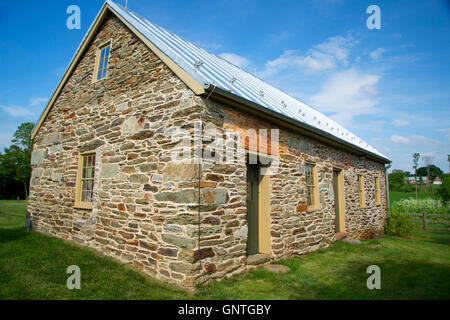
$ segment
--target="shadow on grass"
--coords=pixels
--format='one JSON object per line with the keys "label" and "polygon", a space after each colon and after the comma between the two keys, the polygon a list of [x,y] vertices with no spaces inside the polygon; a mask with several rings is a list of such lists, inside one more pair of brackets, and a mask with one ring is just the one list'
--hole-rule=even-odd
{"label": "shadow on grass", "polygon": [[[378,261],[373,261],[372,264],[357,260],[353,260],[346,263],[345,267],[341,267],[333,279],[331,283],[319,281],[315,286],[320,299],[421,299],[450,299],[450,269],[448,265],[421,261],[403,259],[399,262],[387,259],[383,259]],[[367,287],[367,280],[373,273],[367,273],[368,266],[373,264],[380,267],[380,276],[381,290],[369,290]]]}
{"label": "shadow on grass", "polygon": [[27,232],[25,227],[20,227],[18,228],[0,228],[0,244],[3,243],[7,243],[7,242],[20,240],[26,238],[30,233]]}
{"label": "shadow on grass", "polygon": [[450,229],[449,231],[427,230],[419,229],[415,229],[409,238],[413,240],[417,240],[434,243],[446,245],[450,245]]}

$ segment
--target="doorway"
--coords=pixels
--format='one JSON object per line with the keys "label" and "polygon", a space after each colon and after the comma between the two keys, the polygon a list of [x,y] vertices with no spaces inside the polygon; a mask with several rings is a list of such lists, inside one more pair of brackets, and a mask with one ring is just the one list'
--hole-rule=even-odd
{"label": "doorway", "polygon": [[260,166],[257,164],[248,164],[247,167],[247,221],[248,227],[247,250],[247,254],[251,255],[259,253],[259,186],[259,172]]}
{"label": "doorway", "polygon": [[344,178],[342,169],[335,168],[333,171],[333,187],[335,203],[334,202],[335,212],[335,233],[345,232],[345,209],[344,186]]}

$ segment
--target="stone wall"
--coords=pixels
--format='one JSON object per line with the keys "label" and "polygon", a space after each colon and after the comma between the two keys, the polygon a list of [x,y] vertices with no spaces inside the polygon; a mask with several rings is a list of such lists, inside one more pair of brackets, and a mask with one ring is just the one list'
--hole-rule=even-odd
{"label": "stone wall", "polygon": [[[342,168],[344,175],[344,182],[346,233],[348,238],[366,238],[378,235],[382,232],[386,214],[386,197],[384,165],[323,144],[293,132],[280,128],[278,144],[269,139],[268,144],[279,148],[279,168],[277,173],[270,176],[270,201],[271,261],[316,250],[328,246],[336,240],[335,223],[334,194],[332,181],[334,167]],[[213,208],[203,208],[200,247],[211,248],[215,254],[202,260],[203,266],[209,273],[198,274],[200,282],[244,272],[247,264],[246,245],[247,241],[246,176],[246,161],[239,161],[234,164],[215,164],[206,159],[202,171],[202,183],[217,182],[217,187],[227,189],[229,201]],[[216,129],[225,135],[226,131],[238,131],[244,137],[249,129],[269,129],[278,128],[270,123],[218,102],[208,100],[201,119],[208,125],[213,124]],[[317,167],[320,204],[320,209],[312,212],[306,212],[306,193],[305,166],[306,162],[314,162]],[[360,208],[358,174],[364,176],[366,207]],[[375,176],[380,178],[381,205],[376,205],[375,194]],[[248,149],[249,143],[241,137],[241,145]],[[210,142],[206,138],[204,142],[206,148]]]}
{"label": "stone wall", "polygon": [[[156,277],[183,285],[191,285],[189,276],[196,256],[197,240],[193,235],[198,227],[197,203],[198,165],[171,163],[170,151],[177,142],[171,139],[172,133],[178,129],[192,130],[194,120],[199,117],[196,99],[182,81],[116,18],[111,16],[105,21],[59,96],[36,138],[32,158],[33,169],[28,207],[34,230],[47,233],[95,248],[104,253],[136,266]],[[78,154],[90,150],[96,150],[96,165],[93,210],[75,209],[74,202]],[[107,79],[92,83],[96,47],[113,39]]]}
{"label": "stone wall", "polygon": [[[201,169],[194,162],[172,162],[171,154],[185,135],[194,134],[194,122],[199,119],[201,110],[204,123],[219,130],[235,130],[244,132],[249,128],[277,128],[271,124],[204,97],[196,97],[181,80],[116,18],[111,16],[105,21],[59,96],[36,138],[32,158],[33,169],[28,207],[34,230],[78,242],[133,265],[160,279],[185,286],[246,271],[246,249],[246,166],[244,160],[233,164],[218,164],[206,159]],[[324,145],[286,130],[280,130],[280,171],[271,178],[271,259],[277,259],[327,246],[334,240],[334,199],[331,181],[333,165],[343,167],[345,174],[346,218],[348,236],[356,238],[382,228],[386,205],[383,165]],[[96,151],[96,164],[93,209],[87,210],[73,207],[79,152]],[[305,192],[304,164],[309,160],[315,161],[318,167],[321,209],[314,212],[304,212]],[[92,82],[96,48],[111,39],[112,43],[108,79]],[[365,176],[367,208],[359,208],[357,173]],[[376,207],[374,197],[374,178],[380,176],[381,205]],[[211,141],[204,135],[204,147]],[[199,185],[202,204],[198,205]]]}

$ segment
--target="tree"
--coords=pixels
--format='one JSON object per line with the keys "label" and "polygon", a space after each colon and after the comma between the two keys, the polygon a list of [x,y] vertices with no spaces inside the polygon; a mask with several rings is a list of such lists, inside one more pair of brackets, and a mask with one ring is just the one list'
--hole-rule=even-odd
{"label": "tree", "polygon": [[417,171],[418,175],[421,176],[425,176],[429,177],[429,183],[433,183],[431,182],[437,177],[442,177],[443,175],[443,171],[438,167],[432,164],[427,167],[420,167]]}
{"label": "tree", "polygon": [[418,188],[417,173],[417,169],[420,157],[420,154],[418,153],[414,153],[413,156],[413,161],[414,165],[413,167],[415,174],[414,173],[415,180],[415,184],[416,198],[416,202],[418,199]]}
{"label": "tree", "polygon": [[405,172],[401,170],[395,169],[394,169],[390,175],[389,173],[389,184],[392,191],[400,191],[401,187],[404,185],[405,177]]}
{"label": "tree", "polygon": [[33,144],[31,137],[31,133],[34,126],[33,123],[27,122],[20,125],[14,134],[12,141],[13,143],[9,148],[5,148],[3,154],[0,154],[0,175],[3,187],[7,188],[12,181],[20,182],[23,186],[26,199],[28,199],[28,188],[31,176],[31,155]]}
{"label": "tree", "polygon": [[450,174],[445,174],[444,176],[443,174],[443,179],[441,187],[438,190],[439,195],[440,195],[443,202],[447,202],[450,201]]}
{"label": "tree", "polygon": [[30,122],[25,122],[20,125],[14,134],[12,140],[13,144],[23,147],[25,150],[29,150],[31,151],[33,146],[33,142],[31,138],[31,134],[34,127],[34,124]]}
{"label": "tree", "polygon": [[430,170],[430,166],[432,163],[434,159],[434,157],[430,155],[426,155],[424,156],[423,157],[423,161],[427,170],[428,183],[431,190],[431,183]]}

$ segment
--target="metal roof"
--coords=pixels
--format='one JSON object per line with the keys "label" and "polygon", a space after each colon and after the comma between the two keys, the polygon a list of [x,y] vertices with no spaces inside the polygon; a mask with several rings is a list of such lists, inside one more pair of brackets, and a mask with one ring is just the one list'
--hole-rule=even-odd
{"label": "metal roof", "polygon": [[287,94],[226,60],[167,30],[151,22],[130,10],[110,0],[105,1],[114,12],[123,18],[165,54],[201,84],[206,86],[213,85],[268,109],[313,127],[342,141],[379,156],[389,161],[386,156],[345,128],[315,109]]}

